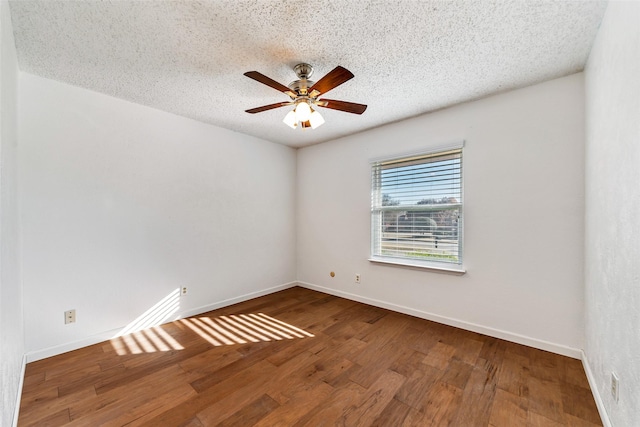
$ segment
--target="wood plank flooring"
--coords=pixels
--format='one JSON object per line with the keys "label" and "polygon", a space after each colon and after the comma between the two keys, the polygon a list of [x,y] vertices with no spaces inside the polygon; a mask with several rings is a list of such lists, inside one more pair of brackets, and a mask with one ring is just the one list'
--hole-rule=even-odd
{"label": "wood plank flooring", "polygon": [[27,365],[18,426],[449,426],[602,426],[581,362],[573,359],[297,287],[36,362]]}

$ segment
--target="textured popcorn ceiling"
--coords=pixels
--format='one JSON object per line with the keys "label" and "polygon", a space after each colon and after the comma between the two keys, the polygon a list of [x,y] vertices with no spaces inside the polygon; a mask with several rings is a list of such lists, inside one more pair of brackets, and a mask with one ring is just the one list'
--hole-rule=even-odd
{"label": "textured popcorn ceiling", "polygon": [[[301,2],[297,0],[125,1],[10,1],[19,65],[21,70],[294,147],[321,142],[491,94],[582,71],[607,3],[600,1],[476,0],[456,1],[367,1],[331,0]],[[329,98],[368,104],[368,110],[361,116],[320,108],[327,124],[314,130],[290,129],[281,122],[289,106],[253,115],[243,110],[289,99],[283,94],[242,75],[245,71],[256,70],[286,85],[297,78],[291,68],[301,61],[315,66],[315,81],[339,64],[353,72],[356,77],[327,94]]]}

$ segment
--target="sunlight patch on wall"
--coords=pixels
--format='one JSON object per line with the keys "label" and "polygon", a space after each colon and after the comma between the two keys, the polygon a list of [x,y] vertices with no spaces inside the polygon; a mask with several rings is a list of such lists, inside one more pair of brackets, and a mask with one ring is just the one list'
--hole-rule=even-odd
{"label": "sunlight patch on wall", "polygon": [[171,319],[179,309],[180,289],[177,288],[133,321],[119,332],[116,337],[135,332],[165,323],[170,319],[175,321],[175,318]]}
{"label": "sunlight patch on wall", "polygon": [[310,337],[315,337],[304,330],[271,317],[262,313],[256,314],[246,314],[222,316],[213,318],[205,317],[181,319],[182,323],[211,344],[217,346],[263,342]]}
{"label": "sunlight patch on wall", "polygon": [[176,315],[180,306],[180,289],[177,288],[133,321],[119,332],[111,341],[113,348],[119,355],[148,353],[160,351],[181,350],[185,348],[158,325],[177,319]]}

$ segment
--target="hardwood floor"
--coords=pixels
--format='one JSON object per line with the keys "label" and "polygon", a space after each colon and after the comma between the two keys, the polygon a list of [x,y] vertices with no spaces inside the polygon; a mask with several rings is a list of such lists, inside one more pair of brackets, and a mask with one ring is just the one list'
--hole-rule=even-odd
{"label": "hardwood floor", "polygon": [[36,362],[27,365],[18,426],[298,426],[587,426],[602,425],[580,361],[298,287]]}

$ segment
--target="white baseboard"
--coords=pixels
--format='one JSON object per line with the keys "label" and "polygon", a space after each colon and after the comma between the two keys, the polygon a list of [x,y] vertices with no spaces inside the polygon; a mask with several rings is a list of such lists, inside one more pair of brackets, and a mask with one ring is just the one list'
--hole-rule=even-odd
{"label": "white baseboard", "polygon": [[263,290],[254,292],[225,300],[186,311],[181,314],[181,318],[188,317],[196,315],[245,301],[273,293],[293,287],[297,286],[299,282],[290,282]]}
{"label": "white baseboard", "polygon": [[581,356],[583,367],[585,371],[587,379],[595,401],[596,405],[604,427],[612,427],[612,425],[605,407],[604,402],[601,396],[587,357],[583,350],[581,352]]}
{"label": "white baseboard", "polygon": [[337,296],[378,307],[383,308],[421,318],[443,324],[456,327],[535,348],[566,356],[577,359],[581,359],[582,350],[578,349],[505,331],[435,314],[377,300],[308,283],[299,281],[298,284],[302,287]]}
{"label": "white baseboard", "polygon": [[13,418],[12,423],[12,427],[17,427],[18,423],[19,414],[21,401],[21,397],[23,388],[26,369],[27,360],[26,355],[23,355],[22,360],[20,379],[18,386]]}
{"label": "white baseboard", "polygon": [[[27,363],[32,362],[53,356],[110,340],[119,334],[126,326],[124,326],[92,335],[81,340],[63,344],[36,351],[30,352],[25,355]],[[196,315],[238,303],[293,287],[297,286],[298,282],[290,282],[284,284],[232,298],[209,304],[196,308],[182,311],[176,314],[176,319],[184,318]]]}

